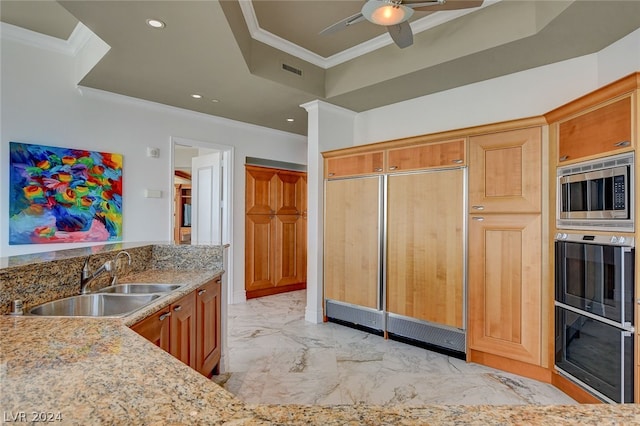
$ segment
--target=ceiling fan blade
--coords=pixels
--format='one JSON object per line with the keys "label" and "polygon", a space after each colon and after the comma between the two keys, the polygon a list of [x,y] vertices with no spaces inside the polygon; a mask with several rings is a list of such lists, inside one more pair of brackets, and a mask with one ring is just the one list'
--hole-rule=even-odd
{"label": "ceiling fan blade", "polygon": [[365,19],[361,12],[360,12],[344,19],[326,28],[319,33],[321,35],[326,35],[334,33],[347,27],[354,24],[364,21]]}
{"label": "ceiling fan blade", "polygon": [[446,2],[425,7],[421,6],[423,5],[418,6],[419,3],[405,4],[405,6],[410,7],[417,11],[432,11],[430,12],[449,10],[455,10],[471,8],[479,7],[483,4],[483,0],[447,0]]}
{"label": "ceiling fan blade", "polygon": [[414,3],[408,2],[403,2],[402,5],[412,9],[437,6],[445,4],[446,0],[434,0],[430,1],[419,1]]}
{"label": "ceiling fan blade", "polygon": [[409,23],[406,21],[399,24],[391,26],[386,27],[391,37],[394,41],[398,47],[403,48],[413,45],[413,34]]}

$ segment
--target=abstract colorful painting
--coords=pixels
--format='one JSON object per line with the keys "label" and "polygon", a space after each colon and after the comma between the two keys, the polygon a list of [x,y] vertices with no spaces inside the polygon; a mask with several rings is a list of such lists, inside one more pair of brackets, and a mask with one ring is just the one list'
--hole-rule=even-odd
{"label": "abstract colorful painting", "polygon": [[122,240],[122,155],[75,149],[10,142],[10,205],[9,244],[29,244],[110,241]]}

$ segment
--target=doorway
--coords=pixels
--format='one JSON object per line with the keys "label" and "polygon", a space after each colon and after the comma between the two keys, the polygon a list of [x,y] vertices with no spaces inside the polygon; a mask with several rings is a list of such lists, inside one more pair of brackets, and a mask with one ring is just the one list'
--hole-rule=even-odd
{"label": "doorway", "polygon": [[[172,233],[175,244],[227,245],[231,248],[227,251],[225,273],[228,283],[233,283],[233,246],[232,241],[233,231],[233,147],[229,146],[181,138],[172,137],[172,186],[174,190],[174,203],[172,203]],[[229,299],[233,292],[228,292]]]}

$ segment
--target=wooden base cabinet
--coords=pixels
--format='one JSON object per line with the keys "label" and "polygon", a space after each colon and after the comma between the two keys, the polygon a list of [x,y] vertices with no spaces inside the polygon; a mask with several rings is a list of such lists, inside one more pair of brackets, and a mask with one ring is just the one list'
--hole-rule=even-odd
{"label": "wooden base cabinet", "polygon": [[202,374],[209,377],[217,370],[221,355],[221,280],[218,278],[206,283],[197,290],[186,295],[177,301],[132,326],[131,329]]}
{"label": "wooden base cabinet", "polygon": [[170,306],[160,311],[131,326],[131,329],[142,336],[149,341],[168,353],[170,349]]}
{"label": "wooden base cabinet", "polygon": [[217,368],[219,364],[221,356],[221,280],[218,278],[207,283],[196,291],[196,370],[202,374],[208,377],[218,372]]}
{"label": "wooden base cabinet", "polygon": [[538,261],[541,257],[541,214],[528,214],[526,215],[485,215],[481,217],[473,217],[469,224],[469,328],[469,348],[536,365],[541,364],[541,333],[542,329],[541,312],[541,269]]}

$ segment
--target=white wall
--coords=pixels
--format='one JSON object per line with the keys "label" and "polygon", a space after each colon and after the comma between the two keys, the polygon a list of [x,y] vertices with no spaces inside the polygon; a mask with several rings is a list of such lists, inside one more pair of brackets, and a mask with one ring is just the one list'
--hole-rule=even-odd
{"label": "white wall", "polygon": [[[124,155],[123,186],[123,241],[171,241],[172,223],[171,136],[234,147],[234,215],[233,250],[240,255],[234,256],[234,278],[236,286],[244,287],[244,159],[248,156],[304,164],[307,159],[307,146],[305,137],[228,120],[86,88],[77,89],[74,74],[77,65],[75,56],[46,50],[3,37],[1,41],[0,180],[0,257],[43,251],[59,250],[89,244],[8,245],[8,153],[10,141],[50,145],[120,153]],[[144,189],[160,189],[163,195],[160,199],[144,199]],[[146,147],[160,148],[160,158],[146,158]]]}
{"label": "white wall", "polygon": [[353,144],[358,145],[491,123],[540,115],[620,78],[640,70],[640,29],[597,53],[512,74],[476,83],[360,113],[356,119]]}

